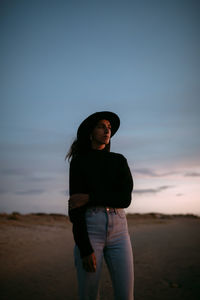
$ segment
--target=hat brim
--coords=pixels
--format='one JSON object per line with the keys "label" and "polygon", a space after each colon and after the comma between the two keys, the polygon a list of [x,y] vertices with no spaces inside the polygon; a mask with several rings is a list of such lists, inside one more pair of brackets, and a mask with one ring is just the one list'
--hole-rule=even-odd
{"label": "hat brim", "polygon": [[120,120],[117,114],[114,113],[109,111],[103,111],[101,112],[97,112],[91,115],[84,120],[80,125],[77,132],[77,138],[79,138],[83,136],[85,136],[91,133],[92,129],[96,126],[97,122],[101,120],[107,120],[110,122],[111,126],[111,137],[116,133],[120,125]]}

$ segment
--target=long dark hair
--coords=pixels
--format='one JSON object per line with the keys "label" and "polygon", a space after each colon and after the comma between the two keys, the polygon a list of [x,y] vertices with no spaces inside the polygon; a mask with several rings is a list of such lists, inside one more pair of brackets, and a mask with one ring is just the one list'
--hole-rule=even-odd
{"label": "long dark hair", "polygon": [[[87,135],[78,137],[79,138],[75,139],[70,147],[68,152],[65,157],[65,161],[67,158],[69,162],[70,160],[70,159],[78,155],[85,154],[91,150],[92,149],[91,144],[90,136],[88,133]],[[106,145],[104,149],[109,152],[110,152],[110,142],[109,140],[109,144]]]}

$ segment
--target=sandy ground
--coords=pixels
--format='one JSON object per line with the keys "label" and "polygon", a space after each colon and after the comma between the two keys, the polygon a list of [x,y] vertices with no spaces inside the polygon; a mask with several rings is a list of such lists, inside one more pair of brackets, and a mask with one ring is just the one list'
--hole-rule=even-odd
{"label": "sandy ground", "polygon": [[[77,300],[77,287],[76,276],[73,259],[73,240],[70,223],[66,217],[54,215],[1,215],[0,216],[0,268],[1,300],[13,299],[62,300]],[[135,285],[135,300],[163,300],[167,299],[176,300],[191,300],[200,299],[200,218],[173,216],[141,215],[128,216],[129,229],[134,253]],[[100,287],[101,300],[113,299],[111,282],[105,265],[104,265]]]}

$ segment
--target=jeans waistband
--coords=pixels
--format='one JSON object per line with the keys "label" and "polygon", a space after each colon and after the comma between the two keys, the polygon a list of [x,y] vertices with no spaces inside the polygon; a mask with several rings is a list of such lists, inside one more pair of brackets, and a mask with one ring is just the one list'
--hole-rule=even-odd
{"label": "jeans waistband", "polygon": [[122,208],[116,208],[101,206],[92,206],[87,208],[90,210],[92,210],[96,212],[99,211],[101,211],[109,213],[118,213],[116,212],[121,211],[124,209]]}

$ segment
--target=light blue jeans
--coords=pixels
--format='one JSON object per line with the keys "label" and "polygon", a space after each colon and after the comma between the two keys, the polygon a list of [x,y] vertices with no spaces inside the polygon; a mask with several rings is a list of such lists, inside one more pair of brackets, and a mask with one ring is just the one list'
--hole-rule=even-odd
{"label": "light blue jeans", "polygon": [[108,267],[111,278],[114,291],[114,296],[115,300],[133,300],[133,284],[134,278],[132,249],[128,230],[126,217],[124,209],[108,209],[101,207],[87,208],[86,215],[86,220],[89,237],[95,254],[97,263],[96,272],[86,272],[83,268],[79,250],[77,246],[74,248],[75,264],[77,271],[79,294],[80,300],[95,300],[98,296],[98,290],[100,275],[102,267],[103,256]]}

